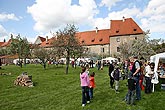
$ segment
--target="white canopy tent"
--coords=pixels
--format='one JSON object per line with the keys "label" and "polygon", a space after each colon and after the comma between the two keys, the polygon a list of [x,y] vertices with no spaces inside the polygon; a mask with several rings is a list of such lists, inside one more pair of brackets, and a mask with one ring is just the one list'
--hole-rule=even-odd
{"label": "white canopy tent", "polygon": [[154,73],[155,77],[156,78],[152,81],[153,85],[153,93],[154,91],[154,84],[158,84],[159,83],[158,78],[158,74],[157,69],[158,71],[159,62],[160,60],[165,62],[165,51],[164,53],[160,53],[152,56],[150,58],[150,62],[154,62],[155,64],[154,71],[155,75]]}
{"label": "white canopy tent", "polygon": [[116,58],[111,57],[107,57],[107,58],[102,59],[102,61],[107,61],[111,63],[113,63],[110,61],[117,62],[118,62],[118,59]]}

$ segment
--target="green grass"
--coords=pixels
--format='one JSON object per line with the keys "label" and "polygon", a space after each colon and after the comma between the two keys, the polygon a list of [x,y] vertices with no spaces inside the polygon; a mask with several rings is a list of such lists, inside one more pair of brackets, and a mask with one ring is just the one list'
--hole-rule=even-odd
{"label": "green grass", "polygon": [[[81,68],[77,67],[76,69],[69,68],[69,73],[67,76],[65,73],[65,66],[61,66],[57,67],[53,66],[49,66],[45,71],[41,65],[28,65],[25,67],[21,68],[17,66],[12,65],[6,66],[1,69],[0,73],[7,73],[11,72],[11,75],[0,75],[0,110],[82,110],[80,109],[89,110],[163,110],[165,102],[165,92],[158,87],[156,87],[156,91],[151,94],[146,94],[142,90],[142,100],[138,101],[135,106],[128,105],[122,100],[127,92],[126,81],[120,80],[120,93],[116,95],[115,91],[114,91],[109,88],[109,77],[107,74],[108,68],[103,68],[105,69],[99,71],[95,68],[90,70],[90,72],[94,71],[96,74],[95,79],[96,83],[96,87],[94,90],[94,98],[91,103],[84,107],[85,108],[81,107],[81,91],[79,75]],[[26,87],[14,86],[14,81],[18,75],[25,71],[28,72],[28,75],[32,75],[32,80],[35,86],[31,88]]]}

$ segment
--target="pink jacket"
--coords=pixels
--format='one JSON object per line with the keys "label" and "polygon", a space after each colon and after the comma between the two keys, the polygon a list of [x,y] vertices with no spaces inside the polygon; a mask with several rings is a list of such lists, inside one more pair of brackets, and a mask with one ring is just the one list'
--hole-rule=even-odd
{"label": "pink jacket", "polygon": [[89,84],[89,77],[87,72],[85,72],[81,74],[80,72],[80,74],[81,86],[89,86],[90,82]]}

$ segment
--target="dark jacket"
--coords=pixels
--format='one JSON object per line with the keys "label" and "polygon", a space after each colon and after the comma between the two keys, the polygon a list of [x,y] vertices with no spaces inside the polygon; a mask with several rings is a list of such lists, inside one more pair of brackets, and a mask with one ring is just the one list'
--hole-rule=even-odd
{"label": "dark jacket", "polygon": [[120,73],[119,69],[115,69],[113,74],[114,80],[115,80],[119,81],[120,77]]}
{"label": "dark jacket", "polygon": [[[137,70],[135,65],[137,61],[139,64],[141,69],[141,63],[137,60],[136,60],[133,65],[131,72],[134,73],[135,73],[136,69]],[[140,69],[139,72],[134,76],[136,77],[140,77]]]}
{"label": "dark jacket", "polygon": [[111,74],[114,69],[114,68],[113,64],[110,64],[109,67],[109,76],[111,76]]}

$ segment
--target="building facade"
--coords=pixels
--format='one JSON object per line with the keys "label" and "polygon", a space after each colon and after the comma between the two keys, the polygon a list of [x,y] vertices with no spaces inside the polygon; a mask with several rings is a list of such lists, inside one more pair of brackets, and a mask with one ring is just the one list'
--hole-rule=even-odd
{"label": "building facade", "polygon": [[[82,46],[84,46],[87,50],[89,54],[93,54],[103,56],[112,56],[117,53],[120,53],[120,49],[119,46],[120,44],[125,42],[129,42],[132,40],[134,40],[144,38],[145,35],[143,31],[136,23],[132,18],[126,18],[122,17],[124,18],[120,20],[110,20],[110,27],[109,29],[105,29],[99,30],[96,26],[96,29],[91,31],[79,32],[76,33],[76,36]],[[56,37],[54,37],[50,38],[49,40],[47,35],[46,38],[39,36],[38,36],[34,44],[36,44],[42,47],[46,48],[50,48],[52,47],[52,43]],[[11,43],[11,39],[7,42],[1,43],[1,47],[4,47],[10,44]]]}

